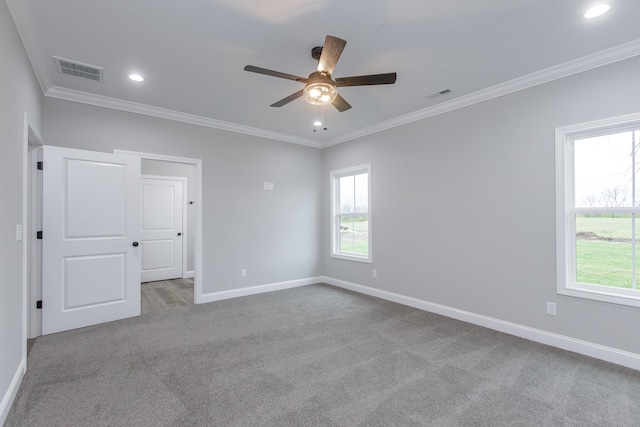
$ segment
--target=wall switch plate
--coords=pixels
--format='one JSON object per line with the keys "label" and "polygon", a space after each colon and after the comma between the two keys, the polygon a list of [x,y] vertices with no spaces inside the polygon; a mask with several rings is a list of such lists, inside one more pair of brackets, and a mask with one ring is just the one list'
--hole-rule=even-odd
{"label": "wall switch plate", "polygon": [[546,305],[546,310],[547,314],[552,315],[556,315],[556,303],[551,302],[547,302]]}
{"label": "wall switch plate", "polygon": [[263,184],[264,188],[264,190],[269,191],[273,191],[274,189],[274,183],[272,182],[266,182],[266,180]]}
{"label": "wall switch plate", "polygon": [[241,269],[240,272],[240,276],[241,278],[245,278],[247,274],[246,269]]}
{"label": "wall switch plate", "polygon": [[377,271],[378,270],[374,269],[372,271],[372,276],[373,278],[377,278]]}
{"label": "wall switch plate", "polygon": [[23,228],[22,224],[17,224],[16,227],[16,241],[22,241],[23,239]]}

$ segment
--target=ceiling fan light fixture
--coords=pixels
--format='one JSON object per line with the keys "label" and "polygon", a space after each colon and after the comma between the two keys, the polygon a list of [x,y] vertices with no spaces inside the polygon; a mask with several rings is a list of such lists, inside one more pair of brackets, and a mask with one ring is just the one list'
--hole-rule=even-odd
{"label": "ceiling fan light fixture", "polygon": [[308,84],[304,89],[303,93],[307,102],[313,105],[324,105],[329,104],[333,102],[337,96],[337,91],[334,85],[324,82],[317,82]]}

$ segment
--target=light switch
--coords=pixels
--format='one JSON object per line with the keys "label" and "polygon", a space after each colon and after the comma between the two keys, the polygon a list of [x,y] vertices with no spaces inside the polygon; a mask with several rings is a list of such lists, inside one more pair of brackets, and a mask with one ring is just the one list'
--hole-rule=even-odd
{"label": "light switch", "polygon": [[23,228],[22,224],[17,224],[16,227],[16,241],[22,241],[23,239]]}
{"label": "light switch", "polygon": [[272,182],[266,182],[265,180],[264,185],[264,190],[267,191],[273,191],[274,189],[274,183]]}

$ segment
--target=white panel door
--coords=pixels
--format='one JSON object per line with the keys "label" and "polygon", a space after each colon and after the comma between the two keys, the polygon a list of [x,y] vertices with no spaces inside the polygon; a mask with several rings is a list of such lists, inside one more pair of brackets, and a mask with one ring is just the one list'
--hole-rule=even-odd
{"label": "white panel door", "polygon": [[153,178],[143,177],[141,183],[141,230],[142,252],[142,268],[141,278],[142,282],[182,278],[183,248],[183,180],[157,177]]}
{"label": "white panel door", "polygon": [[48,334],[140,315],[140,203],[140,159],[132,156],[93,152],[45,145],[43,176],[43,292],[42,333]]}

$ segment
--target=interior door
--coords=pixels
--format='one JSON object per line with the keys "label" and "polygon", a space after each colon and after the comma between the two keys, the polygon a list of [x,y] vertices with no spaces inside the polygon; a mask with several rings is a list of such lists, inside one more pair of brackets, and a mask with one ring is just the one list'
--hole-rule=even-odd
{"label": "interior door", "polygon": [[183,181],[174,177],[150,177],[144,176],[141,182],[141,213],[142,269],[141,278],[142,282],[183,278],[183,272]]}
{"label": "interior door", "polygon": [[140,247],[138,243],[140,235],[140,159],[133,156],[94,152],[45,145],[43,175],[43,282],[42,333],[48,334],[140,315]]}

